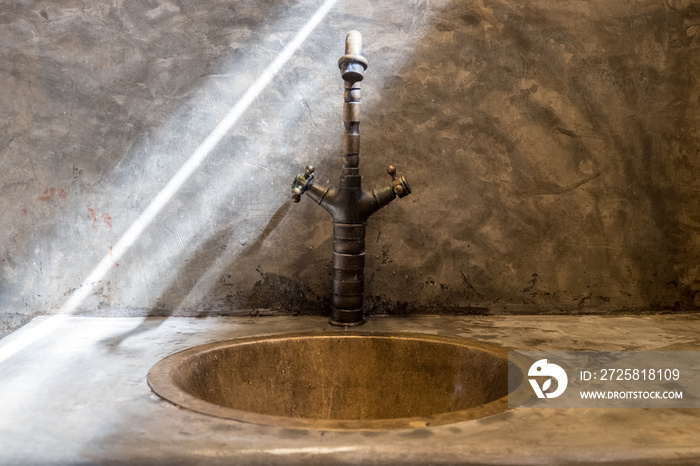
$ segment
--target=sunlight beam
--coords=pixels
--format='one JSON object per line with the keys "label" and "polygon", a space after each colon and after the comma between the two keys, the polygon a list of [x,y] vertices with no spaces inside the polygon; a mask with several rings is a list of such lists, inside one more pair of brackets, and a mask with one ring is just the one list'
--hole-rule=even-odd
{"label": "sunlight beam", "polygon": [[114,265],[140,237],[145,230],[224,137],[283,67],[301,45],[315,29],[338,0],[326,0],[273,61],[267,67],[230,110],[151,202],[98,264],[64,304],[56,315],[34,327],[32,333],[21,339],[12,340],[0,347],[0,363],[7,359],[25,347],[51,333],[64,320],[66,315],[72,314],[85,299],[93,293],[94,285],[104,278]]}

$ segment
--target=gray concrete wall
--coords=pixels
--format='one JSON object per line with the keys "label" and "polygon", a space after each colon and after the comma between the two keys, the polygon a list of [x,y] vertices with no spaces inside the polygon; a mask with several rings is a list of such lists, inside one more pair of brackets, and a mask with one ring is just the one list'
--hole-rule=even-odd
{"label": "gray concrete wall", "polygon": [[[110,315],[284,313],[323,313],[328,308],[331,276],[331,227],[329,215],[308,199],[291,205],[288,185],[307,163],[315,164],[320,182],[336,185],[340,166],[342,83],[336,66],[347,30],[361,30],[370,64],[363,87],[362,166],[365,186],[387,184],[386,166],[391,162],[410,180],[414,194],[389,205],[370,219],[367,242],[366,308],[373,313],[572,312],[697,309],[700,304],[700,122],[698,74],[700,67],[700,5],[689,0],[580,1],[339,1],[203,164],[103,278],[88,284],[90,295],[76,307],[79,313]],[[250,1],[94,2],[5,1],[0,8],[0,301],[0,336],[37,314],[54,312],[66,302],[221,119],[322,3],[318,1],[254,2]]]}

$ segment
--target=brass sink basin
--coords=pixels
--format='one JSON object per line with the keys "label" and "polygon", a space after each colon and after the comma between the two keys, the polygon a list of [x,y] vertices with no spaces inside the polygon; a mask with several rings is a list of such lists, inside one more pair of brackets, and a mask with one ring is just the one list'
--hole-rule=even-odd
{"label": "brass sink basin", "polygon": [[371,430],[417,428],[478,418],[502,412],[507,409],[507,350],[493,345],[453,338],[414,334],[315,333],[260,337],[223,341],[194,347],[167,357],[156,364],[148,374],[148,383],[155,393],[174,404],[200,413],[252,423],[304,429],[341,430],[350,429]]}

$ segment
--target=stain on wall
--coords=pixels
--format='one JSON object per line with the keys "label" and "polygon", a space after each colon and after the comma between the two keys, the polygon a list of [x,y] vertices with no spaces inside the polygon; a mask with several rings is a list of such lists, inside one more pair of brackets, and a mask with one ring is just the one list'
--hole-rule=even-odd
{"label": "stain on wall", "polygon": [[690,311],[700,307],[700,181],[699,87],[700,5],[686,0],[610,2],[464,0],[361,2],[339,1],[219,145],[99,283],[82,283],[175,173],[321,4],[313,1],[261,2],[54,2],[8,1],[0,11],[0,207],[4,227],[0,232],[0,335],[6,334],[38,314],[56,312],[81,285],[92,289],[77,312],[100,315],[321,314],[328,311],[331,280],[331,227],[329,215],[308,199],[292,206],[288,186],[308,162],[314,164],[319,183],[337,185],[342,127],[342,83],[337,68],[347,30],[361,30],[370,66],[364,82],[361,167],[366,187],[386,185],[389,163],[409,179],[414,192],[372,216],[367,230],[366,310],[376,314],[446,313]]}

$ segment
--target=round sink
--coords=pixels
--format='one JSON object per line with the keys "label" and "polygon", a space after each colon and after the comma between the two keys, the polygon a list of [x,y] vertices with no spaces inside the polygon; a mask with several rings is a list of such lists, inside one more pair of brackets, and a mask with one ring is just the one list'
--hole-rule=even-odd
{"label": "round sink", "polygon": [[502,412],[507,409],[508,375],[507,349],[462,339],[415,334],[321,334],[317,333],[259,337],[217,342],[191,348],[167,357],[156,364],[148,374],[148,383],[155,393],[174,404],[200,413],[252,423],[304,429],[343,430],[347,429],[374,430],[424,427],[478,418]]}

